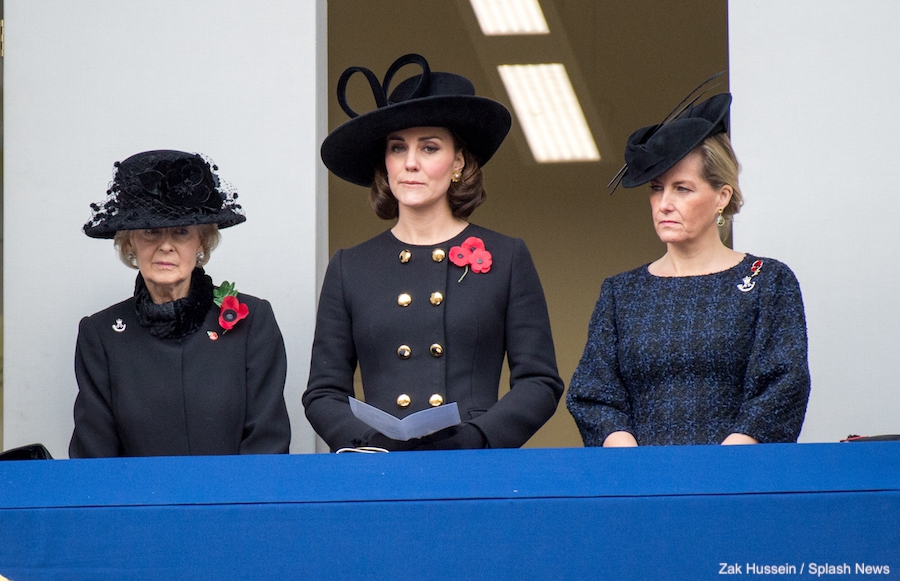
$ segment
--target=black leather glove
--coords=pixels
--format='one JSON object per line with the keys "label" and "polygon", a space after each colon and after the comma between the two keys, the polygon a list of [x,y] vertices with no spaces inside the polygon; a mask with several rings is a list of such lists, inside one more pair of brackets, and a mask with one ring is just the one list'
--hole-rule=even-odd
{"label": "black leather glove", "polygon": [[414,450],[419,440],[415,439],[407,441],[399,441],[388,437],[376,430],[372,430],[366,434],[365,441],[359,443],[359,446],[365,446],[382,448],[389,451],[407,451]]}
{"label": "black leather glove", "polygon": [[487,441],[484,435],[478,427],[470,423],[464,423],[444,429],[414,441],[418,443],[414,450],[440,450],[463,449],[482,449],[487,447]]}

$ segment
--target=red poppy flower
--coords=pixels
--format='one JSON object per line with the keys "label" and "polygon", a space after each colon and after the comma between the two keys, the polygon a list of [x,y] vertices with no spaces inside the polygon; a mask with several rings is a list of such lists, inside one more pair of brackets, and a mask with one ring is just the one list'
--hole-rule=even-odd
{"label": "red poppy flower", "polygon": [[468,272],[470,266],[475,273],[485,273],[489,271],[492,264],[492,257],[490,252],[486,251],[483,240],[476,237],[469,237],[459,246],[455,246],[450,249],[449,257],[451,262],[457,266],[461,267],[465,267],[465,271],[458,281],[461,282]]}
{"label": "red poppy flower", "polygon": [[484,242],[480,238],[474,237],[469,237],[463,242],[462,247],[466,249],[471,253],[475,252],[477,250],[484,250],[485,248]]}
{"label": "red poppy flower", "polygon": [[449,252],[449,257],[450,261],[457,266],[464,267],[469,264],[469,257],[471,253],[469,250],[460,246],[453,246]]}
{"label": "red poppy flower", "polygon": [[249,313],[249,309],[246,304],[241,304],[235,296],[230,295],[223,298],[218,321],[221,327],[226,331],[232,329],[235,324],[242,319],[246,318]]}
{"label": "red poppy flower", "polygon": [[482,248],[473,251],[470,256],[469,261],[473,272],[478,273],[485,273],[490,270],[492,263],[492,257],[490,253]]}

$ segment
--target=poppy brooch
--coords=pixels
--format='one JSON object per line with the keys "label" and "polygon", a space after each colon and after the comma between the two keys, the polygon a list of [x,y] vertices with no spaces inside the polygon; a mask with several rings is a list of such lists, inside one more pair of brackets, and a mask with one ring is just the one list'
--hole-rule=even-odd
{"label": "poppy brooch", "polygon": [[753,279],[760,273],[763,262],[762,260],[756,260],[751,266],[750,271],[750,275],[743,278],[741,283],[736,286],[741,292],[749,292],[754,288],[756,283]]}
{"label": "poppy brooch", "polygon": [[[235,284],[224,280],[222,284],[214,289],[214,303],[220,307],[220,311],[218,319],[219,324],[223,329],[223,334],[232,329],[236,323],[245,318],[249,313],[249,309],[247,305],[239,302],[235,288]],[[218,334],[213,331],[207,331],[208,335],[211,340],[218,340]]]}
{"label": "poppy brooch", "polygon": [[455,246],[450,249],[449,256],[451,262],[459,267],[465,267],[465,271],[458,280],[459,283],[468,274],[470,266],[473,272],[478,273],[486,273],[490,270],[492,263],[492,256],[485,248],[484,242],[480,238],[474,237],[469,237],[459,246]]}

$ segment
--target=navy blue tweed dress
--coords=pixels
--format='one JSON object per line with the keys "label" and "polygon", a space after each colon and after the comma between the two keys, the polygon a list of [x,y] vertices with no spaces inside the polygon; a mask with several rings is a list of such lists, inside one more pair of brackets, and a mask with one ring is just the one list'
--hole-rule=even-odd
{"label": "navy blue tweed dress", "polygon": [[569,387],[567,402],[586,446],[599,446],[614,431],[629,431],[641,445],[720,444],[731,432],[749,435],[761,442],[794,442],[798,437],[806,411],[810,388],[805,317],[799,285],[789,267],[775,260],[747,255],[737,266],[715,274],[685,277],[658,277],[650,274],[646,265],[606,279],[590,322],[587,344]]}

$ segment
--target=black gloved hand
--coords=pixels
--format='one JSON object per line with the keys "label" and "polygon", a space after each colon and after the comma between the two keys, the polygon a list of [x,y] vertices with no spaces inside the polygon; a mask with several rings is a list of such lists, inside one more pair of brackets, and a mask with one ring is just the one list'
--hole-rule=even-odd
{"label": "black gloved hand", "polygon": [[464,423],[450,427],[411,442],[417,442],[416,450],[440,450],[463,449],[482,449],[487,447],[487,441],[484,435],[478,427],[470,423]]}

